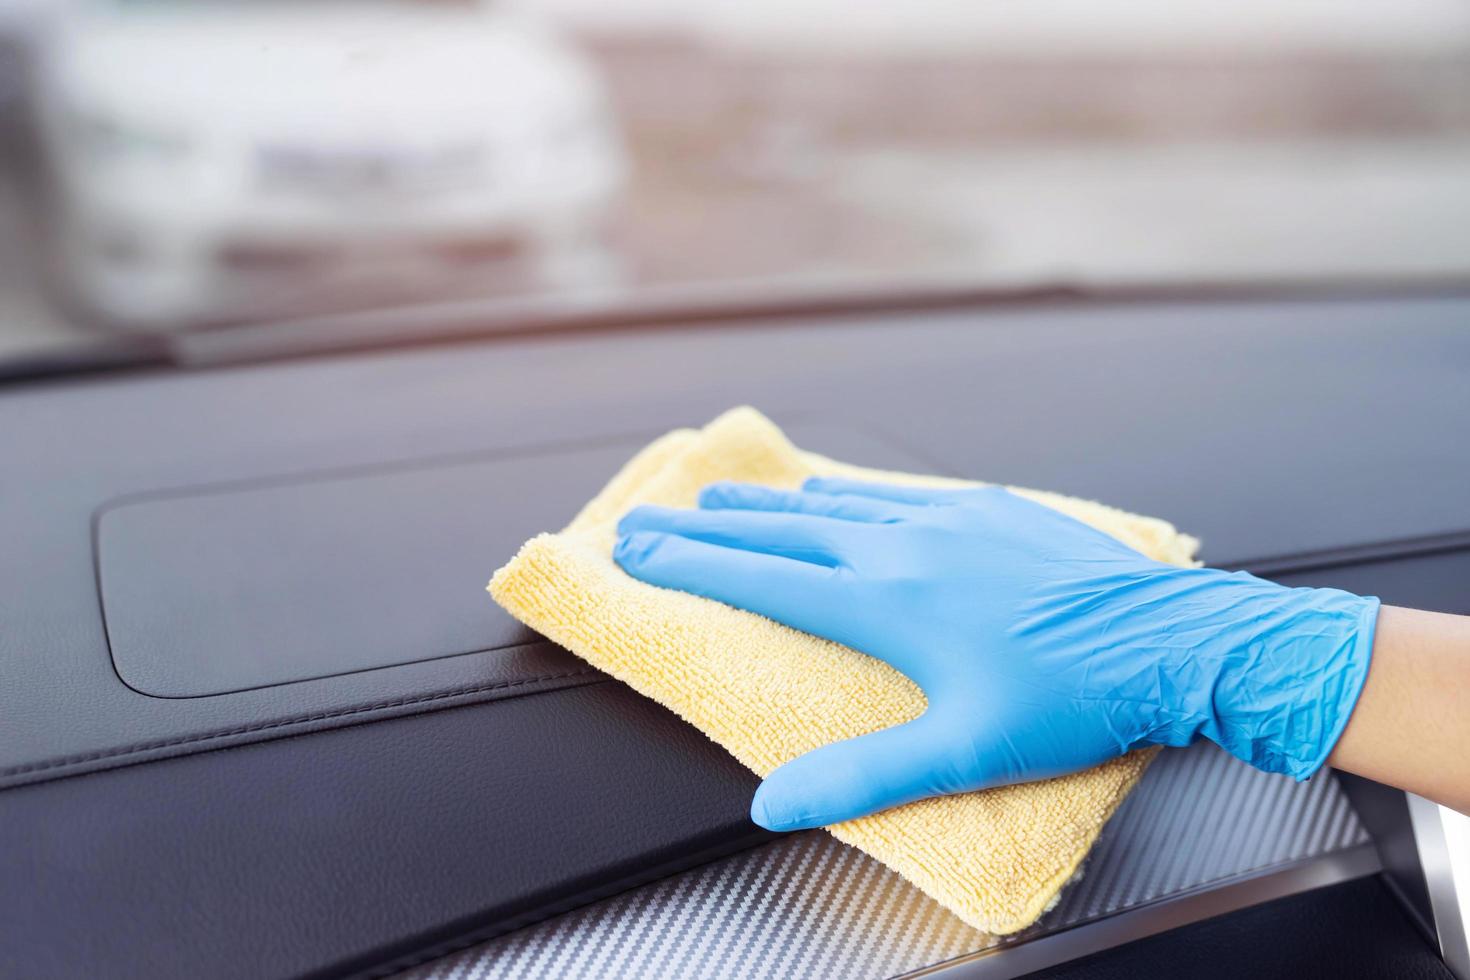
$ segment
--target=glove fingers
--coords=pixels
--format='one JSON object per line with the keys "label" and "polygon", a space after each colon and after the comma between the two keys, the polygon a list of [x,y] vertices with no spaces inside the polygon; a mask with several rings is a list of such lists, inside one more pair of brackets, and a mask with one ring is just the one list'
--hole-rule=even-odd
{"label": "glove fingers", "polygon": [[709,510],[742,510],[802,513],[864,523],[890,522],[902,516],[901,511],[890,503],[870,498],[801,491],[779,490],[761,485],[720,482],[706,486],[700,494],[699,507]]}
{"label": "glove fingers", "polygon": [[834,573],[826,567],[778,556],[729,548],[657,531],[636,531],[619,539],[613,558],[629,574],[649,584],[689,592],[765,616],[801,631],[819,633],[831,622],[830,610],[840,598]]}
{"label": "glove fingers", "polygon": [[732,549],[776,555],[830,567],[840,564],[840,533],[844,528],[831,519],[803,514],[734,510],[692,510],[644,505],[631,510],[618,524],[620,536],[642,531],[667,533]]}
{"label": "glove fingers", "polygon": [[958,493],[969,492],[965,490],[932,488],[886,484],[836,477],[811,477],[803,483],[803,490],[833,495],[848,495],[905,504],[922,506],[948,502]]}
{"label": "glove fingers", "polygon": [[909,723],[818,748],[776,769],[759,787],[752,802],[751,817],[759,825],[775,831],[790,831],[830,825],[945,792],[957,791],[960,778],[944,748],[944,727],[932,715],[925,715]]}

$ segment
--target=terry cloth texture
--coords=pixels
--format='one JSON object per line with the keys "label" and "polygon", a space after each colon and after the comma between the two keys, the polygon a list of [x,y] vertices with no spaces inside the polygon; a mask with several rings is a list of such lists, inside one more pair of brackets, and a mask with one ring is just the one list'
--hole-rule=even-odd
{"label": "terry cloth texture", "polygon": [[[672,431],[637,454],[561,533],[537,535],[494,575],[488,590],[518,620],[685,718],[761,776],[810,749],[912,720],[927,708],[923,692],[903,675],[877,659],[714,601],[645,584],[625,574],[612,559],[616,521],[634,504],[694,507],[700,487],[716,480],[733,480],[793,489],[811,475],[834,475],[929,486],[974,486],[966,481],[887,472],[852,466],[795,448],[775,425],[752,408],[736,408],[699,430]],[[1101,828],[1141,775],[1155,750],[1138,751],[1085,772],[1040,782],[922,801],[827,828],[834,836],[880,860],[976,928],[995,934],[1013,933],[1038,919],[1078,868]],[[1055,493],[1016,491],[1101,529],[1155,559],[1191,565],[1197,542],[1165,522]]]}

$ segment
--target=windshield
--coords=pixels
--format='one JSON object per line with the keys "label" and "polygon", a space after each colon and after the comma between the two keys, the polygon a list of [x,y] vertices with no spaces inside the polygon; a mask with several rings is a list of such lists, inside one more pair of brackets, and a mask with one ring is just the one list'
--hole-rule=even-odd
{"label": "windshield", "polygon": [[1470,6],[1448,0],[1262,0],[1202,7],[1147,0],[978,4],[949,0],[867,5],[828,0],[696,3],[667,0],[522,0],[502,3],[88,4],[27,0],[0,21],[0,145],[0,358],[62,346],[79,349],[140,336],[179,337],[289,321],[299,337],[321,328],[322,314],[463,304],[525,318],[545,303],[614,310],[648,297],[837,296],[904,290],[1446,280],[1470,274]]}

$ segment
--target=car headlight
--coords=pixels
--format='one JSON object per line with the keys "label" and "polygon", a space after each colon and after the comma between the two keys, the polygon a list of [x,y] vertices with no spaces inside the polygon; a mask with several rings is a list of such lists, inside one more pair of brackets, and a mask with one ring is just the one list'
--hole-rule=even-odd
{"label": "car headlight", "polygon": [[94,113],[80,113],[75,116],[73,126],[79,146],[84,154],[102,164],[163,163],[176,162],[189,154],[192,143],[185,134],[170,130],[166,127],[137,124]]}

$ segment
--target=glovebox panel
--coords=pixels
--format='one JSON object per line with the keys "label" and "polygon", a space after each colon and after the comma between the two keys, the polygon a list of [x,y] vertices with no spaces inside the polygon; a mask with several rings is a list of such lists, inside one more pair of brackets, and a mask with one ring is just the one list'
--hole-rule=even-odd
{"label": "glovebox panel", "polygon": [[632,449],[619,446],[512,454],[458,464],[397,467],[386,472],[312,477],[226,490],[197,491],[125,502],[104,510],[98,520],[99,580],[112,656],[119,676],[136,691],[160,697],[206,696],[525,644],[537,638],[487,598],[484,587],[493,568],[533,534],[561,526],[625,460]]}

